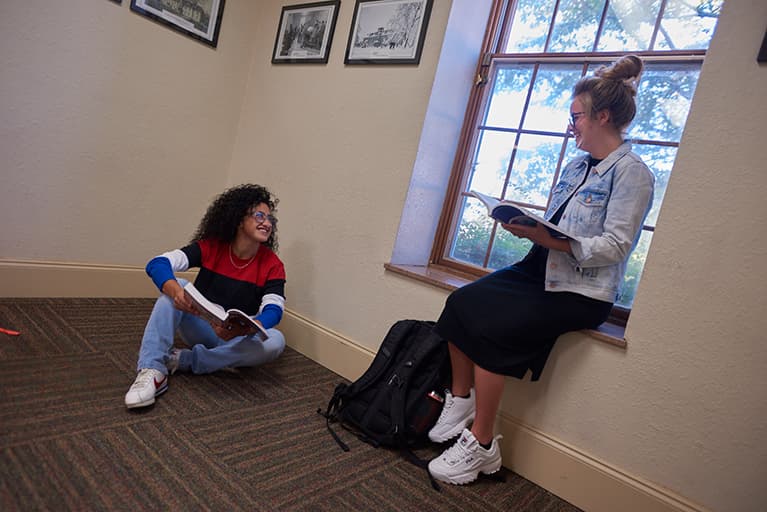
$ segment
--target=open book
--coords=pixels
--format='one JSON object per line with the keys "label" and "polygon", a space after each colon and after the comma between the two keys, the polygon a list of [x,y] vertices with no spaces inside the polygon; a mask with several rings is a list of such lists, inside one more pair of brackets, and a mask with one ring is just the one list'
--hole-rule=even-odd
{"label": "open book", "polygon": [[221,306],[210,301],[190,282],[184,286],[185,295],[195,304],[203,317],[214,325],[223,326],[227,324],[235,324],[249,328],[248,334],[255,334],[254,337],[262,341],[267,339],[268,335],[261,325],[245,313],[237,309],[232,309],[226,310]]}
{"label": "open book", "polygon": [[556,238],[566,238],[575,239],[575,237],[568,233],[558,226],[531,212],[516,202],[509,200],[502,201],[490,196],[472,190],[468,195],[479,199],[486,207],[488,211],[488,215],[502,223],[509,224],[523,224],[533,226],[537,223],[544,225],[549,231],[552,236]]}

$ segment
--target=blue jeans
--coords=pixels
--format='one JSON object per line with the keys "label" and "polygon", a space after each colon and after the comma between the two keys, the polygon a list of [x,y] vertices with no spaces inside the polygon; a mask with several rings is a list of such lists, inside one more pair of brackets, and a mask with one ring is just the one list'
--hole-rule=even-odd
{"label": "blue jeans", "polygon": [[182,339],[192,350],[186,349],[181,351],[178,370],[201,374],[210,373],[228,367],[257,366],[274,360],[284,351],[285,339],[281,332],[273,328],[267,330],[269,337],[264,343],[249,336],[240,336],[228,341],[220,339],[205,319],[175,309],[172,299],[163,294],[157,300],[146,326],[139,353],[137,369],[153,368],[167,375],[166,363],[177,331]]}

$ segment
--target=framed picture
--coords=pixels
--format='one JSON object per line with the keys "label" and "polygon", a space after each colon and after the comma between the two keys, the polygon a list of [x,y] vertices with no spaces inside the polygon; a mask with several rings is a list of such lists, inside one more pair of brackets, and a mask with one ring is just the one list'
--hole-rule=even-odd
{"label": "framed picture", "polygon": [[347,64],[419,64],[433,0],[356,0],[355,8],[344,61]]}
{"label": "framed picture", "polygon": [[282,8],[279,24],[272,57],[272,63],[327,63],[339,8],[340,0],[327,1],[286,6]]}
{"label": "framed picture", "polygon": [[131,10],[167,26],[181,33],[215,48],[217,43],[225,0],[131,0]]}

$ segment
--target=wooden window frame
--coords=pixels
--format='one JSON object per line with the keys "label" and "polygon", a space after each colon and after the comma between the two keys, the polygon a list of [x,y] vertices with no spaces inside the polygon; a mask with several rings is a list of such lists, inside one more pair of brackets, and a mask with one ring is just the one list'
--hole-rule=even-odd
{"label": "wooden window frame", "polygon": [[[463,194],[464,182],[467,177],[465,170],[472,160],[475,149],[475,138],[479,132],[477,122],[485,106],[489,71],[493,62],[503,60],[541,62],[580,62],[586,67],[591,62],[605,62],[630,53],[652,61],[664,60],[682,62],[703,61],[707,50],[668,50],[625,52],[606,52],[558,53],[554,56],[550,53],[504,54],[495,50],[505,48],[510,33],[509,26],[514,18],[515,0],[494,0],[482,44],[480,57],[475,70],[475,79],[465,111],[457,148],[427,267],[433,270],[435,275],[453,275],[464,281],[478,278],[491,273],[490,269],[451,259],[446,256],[448,245],[452,240],[457,214],[458,197]],[[619,306],[614,306],[607,323],[620,328],[621,335],[630,314],[630,309]],[[652,49],[659,31],[666,0],[662,0],[650,44]],[[664,145],[678,147],[678,142],[647,141],[635,139],[635,144],[650,143],[657,146]],[[599,23],[600,35],[605,21],[609,0],[605,5]],[[544,48],[548,48],[554,26],[552,19]],[[490,242],[485,260],[486,265],[493,242]],[[596,49],[600,39],[596,37],[592,50]],[[493,225],[491,236],[493,240],[497,225]],[[643,230],[654,231],[653,226],[644,226]],[[565,163],[560,155],[560,166]],[[555,14],[560,3],[556,1]]]}

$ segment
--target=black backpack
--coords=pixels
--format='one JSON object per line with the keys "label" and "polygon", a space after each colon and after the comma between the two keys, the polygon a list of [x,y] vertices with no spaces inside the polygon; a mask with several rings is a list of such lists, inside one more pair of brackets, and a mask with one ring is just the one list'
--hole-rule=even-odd
{"label": "black backpack", "polygon": [[447,343],[432,331],[434,322],[417,320],[399,320],[390,328],[370,366],[361,377],[351,384],[341,383],[336,387],[325,412],[318,410],[327,420],[328,429],[338,444],[347,452],[348,447],[331,428],[331,423],[336,422],[353,433],[360,439],[377,447],[382,446],[405,449],[412,456],[411,450],[428,442],[428,431],[432,428],[440,414],[444,400],[444,390],[449,386],[450,374],[450,363]]}

